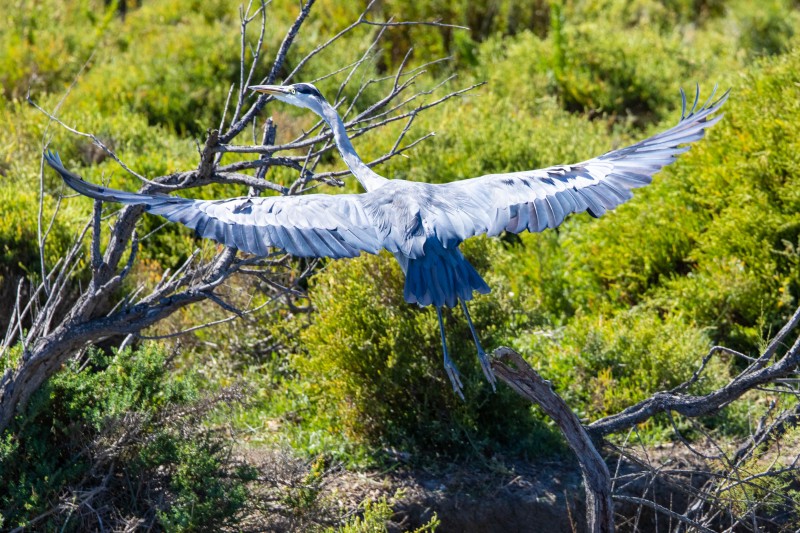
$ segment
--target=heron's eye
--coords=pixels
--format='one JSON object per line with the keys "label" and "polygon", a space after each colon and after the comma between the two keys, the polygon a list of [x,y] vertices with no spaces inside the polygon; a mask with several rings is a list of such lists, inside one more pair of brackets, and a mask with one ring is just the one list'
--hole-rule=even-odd
{"label": "heron's eye", "polygon": [[289,89],[290,94],[294,95],[296,93],[296,89],[292,87],[292,88]]}

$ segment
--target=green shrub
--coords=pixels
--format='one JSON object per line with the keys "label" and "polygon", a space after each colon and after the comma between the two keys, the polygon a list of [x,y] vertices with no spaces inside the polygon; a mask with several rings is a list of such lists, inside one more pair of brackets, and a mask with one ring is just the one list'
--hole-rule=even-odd
{"label": "green shrub", "polygon": [[78,512],[41,515],[58,504],[65,494],[73,494],[80,502],[80,495],[95,489],[95,509],[104,509],[100,519],[126,520],[132,517],[152,522],[154,512],[160,527],[174,531],[204,530],[215,525],[232,524],[245,501],[248,470],[230,466],[228,445],[214,432],[203,426],[203,420],[215,402],[201,398],[196,378],[189,375],[178,377],[164,371],[168,354],[151,347],[110,357],[95,353],[80,367],[77,362],[51,379],[35,394],[26,410],[3,435],[0,444],[0,505],[4,510],[2,527],[33,525],[38,529],[84,530],[93,528],[95,514],[78,508]]}
{"label": "green shrub", "polygon": [[791,39],[797,33],[798,17],[795,5],[793,10],[792,3],[786,0],[772,0],[760,3],[758,8],[746,11],[740,14],[740,45],[752,57],[780,54],[789,50]]}
{"label": "green shrub", "polygon": [[56,0],[45,0],[21,9],[9,8],[0,24],[0,96],[0,109],[4,108],[5,100],[13,101],[24,99],[28,92],[52,91],[69,82],[91,55],[93,49],[102,42],[104,34],[111,27],[115,27],[112,10],[99,1],[63,2]]}
{"label": "green shrub", "polygon": [[[553,380],[570,405],[582,415],[592,420],[618,412],[658,391],[671,389],[689,379],[710,347],[707,333],[678,316],[660,316],[656,310],[643,307],[635,307],[610,317],[579,314],[572,318],[565,328],[550,335],[535,334],[524,337],[517,342],[530,359],[536,363],[544,375]],[[707,391],[724,383],[727,365],[721,359],[714,359],[695,388],[694,392]]]}
{"label": "green shrub", "polygon": [[[356,516],[343,526],[335,529],[331,528],[327,529],[325,533],[383,533],[388,532],[387,523],[392,517],[394,513],[387,499],[384,497],[380,500],[365,500],[360,505],[363,510],[363,516]],[[415,529],[410,533],[433,533],[441,523],[435,513],[429,522]]]}
{"label": "green shrub", "polygon": [[[35,274],[39,269],[39,254],[37,222],[39,204],[36,190],[21,190],[17,187],[0,185],[0,220],[4,221],[0,226],[0,272],[30,273]],[[71,213],[67,213],[66,217],[61,216],[51,230],[45,250],[45,259],[50,266],[59,258],[63,256],[71,245],[75,237],[70,226],[64,219],[69,219]],[[44,201],[44,211],[42,216],[43,232],[47,229],[54,207],[54,202],[47,196]]]}
{"label": "green shrub", "polygon": [[[73,98],[88,99],[98,103],[108,115],[127,108],[146,116],[151,123],[171,127],[178,131],[200,134],[219,120],[230,83],[238,79],[239,65],[238,27],[233,21],[237,11],[223,2],[200,2],[185,0],[171,3],[148,2],[122,20],[100,1],[84,1],[75,5],[49,1],[26,10],[10,10],[12,17],[4,19],[0,40],[0,68],[0,81],[5,96],[10,100],[23,99],[30,89],[34,98],[44,92],[59,92],[91,57],[81,83],[75,88]],[[173,59],[178,51],[182,55],[179,63]],[[161,26],[160,31],[152,31],[153,26]]]}
{"label": "green shrub", "polygon": [[[300,386],[312,409],[306,424],[333,435],[343,435],[352,442],[424,455],[434,452],[454,457],[502,451],[540,453],[555,449],[554,438],[532,415],[529,404],[504,386],[499,386],[496,395],[484,380],[466,322],[457,310],[446,312],[447,336],[451,355],[461,371],[467,401],[463,402],[454,394],[442,366],[442,351],[436,317],[431,309],[420,310],[405,303],[402,297],[402,274],[392,257],[382,255],[363,257],[352,261],[332,262],[314,279],[312,300],[317,310],[313,324],[301,333],[302,351],[292,357],[292,364],[301,378]],[[489,350],[504,341],[508,332],[509,303],[499,292],[471,303],[472,316],[485,347]],[[478,240],[467,249],[482,270],[496,250],[487,240]]]}

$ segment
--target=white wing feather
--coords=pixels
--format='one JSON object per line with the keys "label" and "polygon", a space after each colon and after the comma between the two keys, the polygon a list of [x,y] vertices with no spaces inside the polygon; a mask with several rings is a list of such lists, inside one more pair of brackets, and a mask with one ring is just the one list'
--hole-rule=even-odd
{"label": "white wing feather", "polygon": [[653,175],[690,148],[685,145],[703,138],[706,129],[722,119],[722,114],[714,115],[728,98],[729,91],[709,105],[711,99],[698,110],[693,109],[686,116],[685,101],[681,120],[676,126],[638,143],[577,164],[551,167],[546,169],[489,175],[435,186],[435,196],[447,200],[454,208],[432,212],[432,225],[458,243],[476,234],[498,235],[503,230],[515,233],[525,230],[538,232],[558,226],[569,213],[587,211],[596,218],[633,197],[631,190],[649,184]]}
{"label": "white wing feather", "polygon": [[365,215],[360,195],[349,194],[335,195],[314,194],[301,196],[245,197],[214,201],[197,200],[158,194],[137,194],[105,188],[87,182],[64,168],[57,154],[50,152],[45,155],[48,164],[58,171],[69,186],[82,194],[101,200],[144,205],[148,212],[162,216],[171,221],[183,224],[196,231],[198,235],[258,256],[267,256],[270,247],[279,248],[299,257],[325,257],[340,258],[357,256],[362,251],[376,254],[382,246],[373,226]]}

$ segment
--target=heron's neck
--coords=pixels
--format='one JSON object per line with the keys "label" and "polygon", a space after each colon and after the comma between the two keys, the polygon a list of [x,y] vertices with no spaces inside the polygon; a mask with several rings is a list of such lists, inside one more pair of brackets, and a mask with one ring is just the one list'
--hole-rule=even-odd
{"label": "heron's neck", "polygon": [[335,143],[344,161],[350,170],[365,190],[369,192],[378,188],[385,184],[388,180],[376,173],[367,166],[357,154],[350,140],[347,135],[345,127],[341,119],[335,109],[331,106],[328,106],[323,109],[322,117],[331,129],[333,134]]}

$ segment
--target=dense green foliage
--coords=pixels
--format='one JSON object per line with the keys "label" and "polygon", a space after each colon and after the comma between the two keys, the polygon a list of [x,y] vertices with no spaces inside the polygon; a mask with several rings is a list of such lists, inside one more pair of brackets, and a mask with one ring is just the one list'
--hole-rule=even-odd
{"label": "dense green foliage", "polygon": [[[591,419],[617,411],[659,389],[674,387],[690,376],[712,344],[723,344],[752,356],[784,321],[800,299],[800,98],[800,13],[791,0],[647,0],[503,1],[429,0],[412,3],[386,0],[369,18],[426,19],[472,27],[401,26],[391,29],[355,79],[391,74],[413,44],[409,69],[446,54],[456,59],[429,67],[416,83],[426,89],[454,73],[443,89],[457,89],[486,79],[489,85],[417,116],[408,138],[436,130],[437,136],[377,169],[386,176],[434,182],[582,160],[667,128],[678,119],[681,86],[691,95],[696,81],[706,98],[714,83],[733,88],[722,122],[627,204],[600,219],[572,215],[558,231],[470,241],[463,248],[494,290],[469,304],[486,350],[508,343],[526,355],[581,416]],[[236,421],[253,429],[253,441],[290,441],[302,455],[331,454],[357,464],[389,456],[420,459],[552,453],[561,447],[543,419],[501,384],[496,395],[483,380],[466,323],[458,309],[446,313],[448,341],[465,381],[466,403],[454,397],[444,374],[435,313],[402,302],[402,276],[391,255],[323,263],[309,287],[312,315],[283,310],[252,323],[199,332],[180,361],[200,368],[209,388],[244,378],[256,384],[255,402],[239,412]],[[42,139],[61,152],[66,165],[91,180],[131,190],[140,185],[85,139],[66,132],[24,101],[26,95],[47,110],[58,108],[65,123],[98,136],[130,166],[148,177],[194,167],[205,130],[219,125],[229,88],[239,77],[238,7],[224,1],[145,2],[122,19],[105,2],[45,0],[28,9],[11,10],[0,26],[0,123],[5,133],[0,152],[0,295],[12,294],[18,276],[38,272],[38,196]],[[165,405],[191,405],[197,398],[195,378],[161,374],[158,350],[95,359],[87,370],[69,369],[48,384],[15,429],[2,438],[0,465],[6,525],[22,523],[48,508],[53,497],[88,474],[81,446],[112,430],[125,415],[153,421]],[[186,440],[171,426],[144,425],[151,440],[130,446],[131,478],[146,478],[164,466],[173,500],[158,511],[162,526],[177,529],[234,515],[244,493],[238,480],[218,478],[221,442],[199,428]],[[157,279],[166,268],[173,269],[201,243],[175,224],[158,230],[140,245],[139,280]],[[357,3],[319,0],[287,59],[286,73],[308,52],[351,22],[360,12]],[[346,36],[305,67],[295,81],[314,79],[357,60],[379,31],[366,26]],[[86,199],[65,199],[49,235],[45,260],[52,265],[69,245],[92,208]],[[264,47],[271,58],[298,9],[297,2],[272,2]],[[276,103],[266,110],[276,118],[279,142],[316,123],[308,113]],[[392,146],[402,123],[368,133],[354,142],[364,159],[376,158]],[[714,358],[693,391],[705,391],[723,382],[743,360]],[[44,172],[43,224],[47,226],[62,186],[50,172]],[[738,411],[705,420],[708,429],[736,434],[747,422]],[[172,318],[183,325],[219,317],[204,307]],[[347,74],[346,70],[317,84],[330,97]],[[210,197],[242,194],[244,190],[222,187],[197,193]],[[368,508],[366,522],[379,524],[387,509],[379,505]],[[362,108],[381,96],[381,83],[366,88]],[[162,225],[157,217],[143,218],[142,236]],[[324,160],[323,169],[343,168],[335,153]],[[273,170],[269,178],[286,184],[287,170]],[[653,438],[665,436],[656,423],[649,425]],[[265,59],[256,77],[270,67]]]}
{"label": "dense green foliage", "polygon": [[246,496],[244,482],[249,479],[248,470],[228,471],[229,443],[201,424],[209,408],[203,408],[196,377],[187,376],[176,377],[165,371],[167,357],[163,350],[149,348],[134,352],[124,352],[112,357],[94,354],[80,367],[75,364],[51,380],[41,389],[0,443],[0,506],[3,510],[3,527],[23,526],[32,518],[45,514],[36,524],[37,529],[84,530],[87,526],[82,517],[67,514],[48,517],[46,512],[67,492],[92,487],[98,490],[96,498],[123,516],[146,519],[155,513],[161,528],[176,531],[190,531],[232,523]]}
{"label": "dense green foliage", "polygon": [[[340,528],[326,530],[326,533],[372,533],[383,533],[387,531],[386,522],[391,519],[394,513],[389,503],[385,497],[377,501],[367,500],[362,503],[363,516],[356,516],[351,522]],[[435,513],[430,521],[420,527],[413,530],[409,530],[410,533],[433,533],[439,525],[439,521]]]}
{"label": "dense green foliage", "polygon": [[[351,262],[334,263],[316,277],[312,290],[316,312],[314,324],[300,335],[301,349],[290,359],[293,366],[302,377],[302,394],[309,399],[326,431],[345,434],[352,440],[382,447],[396,447],[420,455],[436,452],[453,456],[504,451],[512,453],[537,448],[541,451],[557,449],[557,443],[540,421],[534,418],[528,403],[504,386],[493,394],[477,363],[475,348],[464,317],[454,309],[446,314],[451,352],[462,373],[468,401],[461,401],[448,386],[443,386],[440,374],[442,355],[438,324],[434,313],[404,304],[402,298],[403,275],[391,257],[378,256]],[[502,297],[481,299],[475,306],[476,326],[489,344],[498,345],[515,332],[507,318],[513,311],[509,301]],[[466,247],[468,257],[485,270],[498,253],[485,238]]]}

